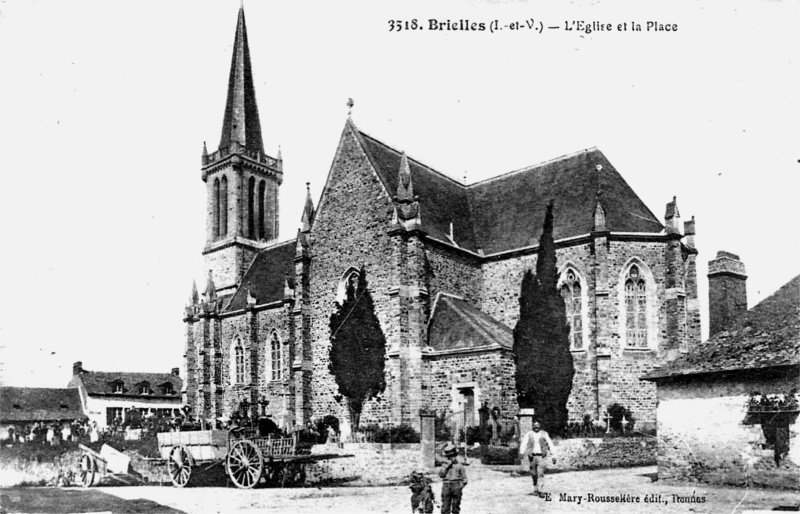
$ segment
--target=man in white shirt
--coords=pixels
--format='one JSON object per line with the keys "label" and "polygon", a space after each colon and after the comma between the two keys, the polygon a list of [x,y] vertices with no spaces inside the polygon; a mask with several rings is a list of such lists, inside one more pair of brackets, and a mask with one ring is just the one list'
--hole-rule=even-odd
{"label": "man in white shirt", "polygon": [[542,430],[539,422],[535,421],[532,426],[532,430],[527,432],[523,437],[520,446],[520,456],[528,455],[530,466],[530,472],[532,477],[534,489],[534,495],[541,496],[543,491],[543,482],[546,465],[546,458],[550,454],[554,465],[556,462],[553,443],[546,431]]}

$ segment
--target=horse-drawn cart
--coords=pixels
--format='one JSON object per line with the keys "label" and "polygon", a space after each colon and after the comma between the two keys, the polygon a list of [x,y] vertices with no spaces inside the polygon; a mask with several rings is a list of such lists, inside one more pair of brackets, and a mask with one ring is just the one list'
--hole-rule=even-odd
{"label": "horse-drawn cart", "polygon": [[175,486],[182,487],[189,485],[196,468],[201,467],[207,469],[220,464],[224,464],[225,473],[234,485],[240,488],[254,488],[259,482],[281,486],[303,483],[305,476],[304,465],[319,460],[343,457],[342,455],[296,455],[297,439],[256,436],[249,431],[204,430],[202,431],[170,432],[157,434],[160,454],[167,462],[169,476]]}

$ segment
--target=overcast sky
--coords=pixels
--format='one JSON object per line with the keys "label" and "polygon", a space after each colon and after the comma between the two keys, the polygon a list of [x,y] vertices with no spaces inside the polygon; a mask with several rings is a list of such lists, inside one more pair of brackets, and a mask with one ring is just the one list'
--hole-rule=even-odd
{"label": "overcast sky", "polygon": [[[702,310],[707,314],[707,262],[721,249],[739,254],[748,269],[748,299],[751,307],[800,272],[800,232],[797,228],[800,193],[800,59],[799,3],[748,0],[671,2],[417,2],[248,2],[244,5],[265,149],[274,156],[280,144],[285,164],[280,210],[282,240],[295,236],[309,180],[316,205],[347,116],[346,99],[354,98],[353,119],[359,128],[444,173],[472,182],[597,145],[659,219],[674,195],[683,220],[696,216]],[[202,291],[206,192],[199,173],[203,140],[213,152],[219,141],[239,1],[0,1],[0,308],[1,382],[5,385],[65,386],[77,359],[89,370],[165,371],[181,365],[184,341],[183,309],[195,278]],[[506,24],[532,19],[557,29],[488,32],[430,31],[430,18]],[[565,31],[566,22],[579,21],[612,23],[613,32]],[[424,30],[390,32],[389,21],[416,18]],[[677,24],[677,32],[646,32],[646,22]],[[631,31],[631,22],[642,23],[642,32]]]}

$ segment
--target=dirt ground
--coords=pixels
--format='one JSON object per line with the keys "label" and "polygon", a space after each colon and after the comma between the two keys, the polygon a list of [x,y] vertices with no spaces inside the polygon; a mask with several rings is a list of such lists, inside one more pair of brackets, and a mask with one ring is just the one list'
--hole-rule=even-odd
{"label": "dirt ground", "polygon": [[[531,477],[490,470],[479,465],[467,467],[471,483],[465,488],[462,509],[464,513],[506,514],[540,512],[617,513],[659,512],[682,513],[744,513],[756,511],[793,510],[800,508],[800,494],[787,491],[666,484],[655,482],[655,467],[559,473],[547,476],[546,489],[550,494],[549,500],[532,496]],[[99,512],[232,513],[264,512],[297,513],[410,513],[410,493],[407,487],[351,487],[239,490],[234,488],[202,487],[187,489],[148,486],[144,487],[102,487],[90,490],[60,489],[6,489],[2,491],[5,512],[37,512],[46,513]],[[438,500],[442,484],[434,483],[434,489]],[[601,501],[610,497],[618,501]]]}

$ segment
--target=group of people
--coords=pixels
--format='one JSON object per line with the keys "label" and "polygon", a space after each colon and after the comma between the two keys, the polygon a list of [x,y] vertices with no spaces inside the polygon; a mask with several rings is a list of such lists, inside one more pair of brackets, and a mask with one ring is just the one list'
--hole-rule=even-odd
{"label": "group of people", "polygon": [[[532,429],[524,434],[520,443],[519,452],[523,462],[527,459],[533,483],[533,495],[537,497],[544,497],[544,477],[548,459],[555,465],[556,460],[554,451],[555,447],[547,432],[543,430],[539,422],[535,421],[532,425]],[[448,442],[443,451],[444,455],[447,460],[441,467],[438,474],[442,480],[441,501],[441,514],[459,514],[463,491],[468,482],[467,472],[464,464],[459,460],[457,447],[453,444]],[[411,476],[411,483],[410,487],[412,492],[411,503],[413,513],[432,513],[436,502],[430,479],[420,473],[414,472]]]}
{"label": "group of people", "polygon": [[3,429],[0,438],[5,444],[50,444],[55,446],[65,442],[74,442],[97,441],[100,433],[96,423],[84,420],[75,420],[53,421],[48,422],[40,421],[16,425],[9,425]]}

